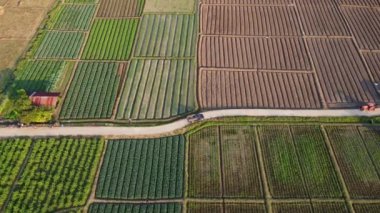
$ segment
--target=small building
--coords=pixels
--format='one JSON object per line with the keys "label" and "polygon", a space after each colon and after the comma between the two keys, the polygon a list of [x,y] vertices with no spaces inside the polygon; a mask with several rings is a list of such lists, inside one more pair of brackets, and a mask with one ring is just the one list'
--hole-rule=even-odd
{"label": "small building", "polygon": [[32,104],[36,106],[40,106],[52,108],[55,108],[57,104],[60,93],[56,93],[40,92],[33,92],[29,97],[29,98],[32,102]]}

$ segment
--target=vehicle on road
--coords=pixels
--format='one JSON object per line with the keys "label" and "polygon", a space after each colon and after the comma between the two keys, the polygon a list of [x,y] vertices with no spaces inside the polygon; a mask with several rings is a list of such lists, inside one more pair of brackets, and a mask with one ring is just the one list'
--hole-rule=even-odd
{"label": "vehicle on road", "polygon": [[192,123],[203,120],[204,119],[204,115],[199,113],[200,114],[196,114],[187,116],[187,121],[190,123]]}

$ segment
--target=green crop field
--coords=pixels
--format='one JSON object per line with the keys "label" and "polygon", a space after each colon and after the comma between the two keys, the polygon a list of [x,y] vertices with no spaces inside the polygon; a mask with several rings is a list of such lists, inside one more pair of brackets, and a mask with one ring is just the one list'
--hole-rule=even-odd
{"label": "green crop field", "polygon": [[120,75],[124,72],[125,64],[111,63],[80,62],[78,66],[75,75],[63,104],[60,116],[63,119],[81,119],[98,118],[96,119],[109,118],[112,116],[113,110],[115,103],[120,80]]}
{"label": "green crop field", "polygon": [[194,57],[195,55],[197,35],[197,20],[195,15],[144,15],[140,25],[140,30],[137,37],[137,41],[134,53],[134,57],[170,57],[175,58],[182,57]]}
{"label": "green crop field", "polygon": [[145,119],[149,120],[158,119],[165,119],[194,111],[197,109],[195,91],[196,68],[193,60],[132,60],[126,76],[126,81],[122,90],[116,118],[120,120],[140,120]]}
{"label": "green crop field", "polygon": [[258,204],[240,203],[225,203],[224,206],[225,212],[234,213],[262,213],[266,212],[264,204]]}
{"label": "green crop field", "polygon": [[9,195],[11,188],[24,161],[27,155],[29,149],[32,143],[31,139],[0,139],[0,210],[4,205],[6,200]]}
{"label": "green crop field", "polygon": [[139,20],[137,19],[96,19],[91,29],[89,37],[82,56],[81,59],[92,59],[115,60],[129,60],[132,49]]}
{"label": "green crop field", "polygon": [[16,72],[16,83],[17,87],[25,89],[29,93],[37,91],[40,92],[56,92],[61,91],[62,81],[65,75],[69,74],[72,69],[74,64],[72,62],[56,61],[45,61],[39,60],[37,61],[24,61],[21,63],[19,65]]}
{"label": "green crop field", "polygon": [[198,203],[190,202],[192,203],[188,203],[187,209],[187,213],[218,213],[223,212],[223,206],[222,204],[210,203]]}
{"label": "green crop field", "polygon": [[353,206],[356,213],[378,213],[380,208],[380,203],[373,203],[359,204],[355,204],[354,202]]}
{"label": "green crop field", "polygon": [[[33,139],[0,141],[0,147],[5,142],[5,148],[9,147],[8,150],[18,148],[15,157],[11,157],[9,161],[15,165],[15,170],[19,169],[29,147],[30,147],[30,156],[27,157],[25,167],[22,169],[20,177],[15,180],[13,190],[9,195],[9,202],[5,207],[6,212],[52,212],[61,209],[84,206],[90,193],[97,167],[103,148],[103,141],[99,139],[56,138],[50,138],[48,139]],[[18,171],[6,171],[10,178],[14,178]],[[17,155],[21,158],[15,161]],[[6,152],[8,157],[10,153]]]}
{"label": "green crop field", "polygon": [[48,28],[56,30],[88,30],[93,16],[96,8],[95,5],[78,5],[73,4],[69,5],[61,5],[50,14],[51,17],[48,21]]}
{"label": "green crop field", "polygon": [[179,136],[165,138],[138,140],[115,140],[109,141],[103,165],[101,169],[96,195],[98,198],[117,199],[148,199],[171,198],[179,198],[183,196],[183,186],[185,145],[184,138]]}
{"label": "green crop field", "polygon": [[49,58],[70,59],[74,59],[78,58],[81,46],[84,40],[84,34],[81,32],[70,32],[52,31],[48,31],[43,34],[40,46],[36,50],[34,57],[37,58]]}
{"label": "green crop field", "polygon": [[180,213],[182,212],[182,208],[181,204],[177,203],[173,203],[151,204],[109,204],[93,203],[95,204],[91,204],[90,208],[89,213],[102,213],[106,212],[119,213],[152,213]]}

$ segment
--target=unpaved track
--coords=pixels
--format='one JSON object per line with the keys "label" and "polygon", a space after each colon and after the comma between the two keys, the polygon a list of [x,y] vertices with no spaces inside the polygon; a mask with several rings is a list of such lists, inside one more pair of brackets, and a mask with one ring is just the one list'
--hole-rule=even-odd
{"label": "unpaved track", "polygon": [[[148,127],[113,127],[93,126],[71,127],[56,127],[52,128],[46,127],[41,127],[33,128],[35,127],[19,128],[0,128],[0,137],[31,136],[68,136],[72,135],[77,136],[123,136],[127,137],[150,136],[154,136],[168,134],[181,129],[189,125],[186,119],[182,119],[168,124]],[[206,120],[216,118],[238,116],[255,116],[259,117],[272,116],[310,117],[334,117],[357,116],[362,116],[366,117],[375,116],[380,116],[380,109],[370,113],[352,109],[334,110],[285,110],[263,109],[235,109],[231,110],[219,110],[203,112]]]}

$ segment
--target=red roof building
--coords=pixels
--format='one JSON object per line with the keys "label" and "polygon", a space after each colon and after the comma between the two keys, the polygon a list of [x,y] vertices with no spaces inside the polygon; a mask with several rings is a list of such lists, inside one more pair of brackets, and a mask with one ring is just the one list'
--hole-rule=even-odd
{"label": "red roof building", "polygon": [[60,93],[55,93],[37,92],[33,92],[29,97],[30,101],[31,100],[33,105],[38,106],[50,107],[52,108],[56,107]]}

